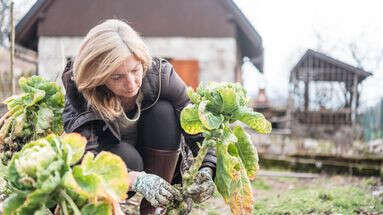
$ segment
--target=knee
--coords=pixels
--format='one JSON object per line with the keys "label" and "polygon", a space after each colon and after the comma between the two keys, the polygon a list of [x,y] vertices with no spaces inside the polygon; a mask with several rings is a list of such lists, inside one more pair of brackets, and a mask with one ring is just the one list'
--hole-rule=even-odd
{"label": "knee", "polygon": [[134,171],[143,171],[144,167],[143,159],[139,152],[134,148],[134,146],[124,141],[120,142],[122,143],[116,144],[101,144],[101,147],[96,151],[100,152],[103,151],[107,151],[117,155],[123,160],[126,165],[128,169],[130,169]]}
{"label": "knee", "polygon": [[164,125],[165,122],[169,124],[173,124],[173,122],[175,119],[175,112],[173,107],[170,102],[169,102],[165,100],[159,100],[153,107],[148,110],[147,111],[143,119],[148,122],[153,123]]}
{"label": "knee", "polygon": [[142,157],[138,154],[140,153],[134,153],[132,157],[126,160],[125,161],[126,164],[128,168],[134,171],[143,171],[144,169],[144,165]]}
{"label": "knee", "polygon": [[180,130],[177,123],[177,119],[174,108],[170,102],[163,100],[159,100],[152,108],[143,113],[138,126],[140,138],[142,140],[142,144],[146,146],[150,146],[157,149],[169,150],[178,149],[181,131]]}

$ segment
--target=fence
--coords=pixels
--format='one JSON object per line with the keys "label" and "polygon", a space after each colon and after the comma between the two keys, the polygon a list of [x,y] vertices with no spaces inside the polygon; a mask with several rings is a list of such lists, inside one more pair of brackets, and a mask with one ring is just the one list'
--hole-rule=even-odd
{"label": "fence", "polygon": [[383,98],[381,98],[377,105],[366,110],[366,111],[362,116],[360,122],[363,127],[363,136],[365,141],[368,141],[376,139],[383,138]]}

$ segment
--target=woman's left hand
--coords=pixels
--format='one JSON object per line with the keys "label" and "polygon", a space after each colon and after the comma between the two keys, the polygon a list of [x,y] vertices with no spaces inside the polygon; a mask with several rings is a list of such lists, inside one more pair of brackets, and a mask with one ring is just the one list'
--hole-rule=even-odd
{"label": "woman's left hand", "polygon": [[213,194],[215,189],[215,185],[213,180],[212,179],[213,171],[211,168],[207,167],[202,167],[204,168],[200,169],[195,178],[195,182],[186,190],[186,195],[191,197],[195,203],[200,203],[205,201],[210,198]]}

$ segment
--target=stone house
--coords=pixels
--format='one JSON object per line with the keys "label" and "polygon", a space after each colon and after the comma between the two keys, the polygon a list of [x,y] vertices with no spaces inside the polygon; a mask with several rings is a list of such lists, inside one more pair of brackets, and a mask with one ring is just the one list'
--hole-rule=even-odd
{"label": "stone house", "polygon": [[196,87],[200,81],[241,81],[241,67],[244,57],[248,57],[253,64],[262,72],[263,68],[263,52],[262,39],[246,17],[232,0],[158,0],[154,1],[144,0],[115,0],[111,1],[99,0],[67,0],[63,1],[53,0],[37,0],[35,4],[16,26],[16,43],[20,45],[38,52],[38,74],[51,80],[60,81],[60,77],[67,60],[74,56],[84,36],[93,26],[108,18],[118,18],[129,22],[143,37],[153,55],[168,59],[174,66],[176,71],[188,85]]}

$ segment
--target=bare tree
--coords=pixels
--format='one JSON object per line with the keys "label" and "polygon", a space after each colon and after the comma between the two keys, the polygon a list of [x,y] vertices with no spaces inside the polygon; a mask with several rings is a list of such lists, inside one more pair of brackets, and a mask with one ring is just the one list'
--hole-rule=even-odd
{"label": "bare tree", "polygon": [[344,39],[333,37],[328,33],[314,29],[313,33],[316,41],[315,47],[317,51],[333,56],[335,52],[335,54],[340,54],[351,59],[351,64],[363,70],[373,72],[379,70],[383,65],[382,61],[383,59],[383,46],[375,41],[368,41],[368,33],[363,32],[348,39]]}
{"label": "bare tree", "polygon": [[[350,41],[347,45],[349,51],[358,68],[360,68],[364,70],[370,70],[375,71],[379,69],[382,63],[383,57],[383,47],[362,47],[361,43],[359,42],[354,41]],[[369,65],[365,64],[369,63]]]}
{"label": "bare tree", "polygon": [[8,16],[9,16],[10,5],[10,1],[8,0],[0,0],[0,45],[2,46],[6,46],[6,44],[8,44],[9,26],[9,20]]}
{"label": "bare tree", "polygon": [[[9,46],[10,23],[10,18],[9,20],[10,12],[10,4],[11,0],[0,0],[0,46],[7,47]],[[14,19],[15,23],[18,23],[22,17],[27,11],[34,3],[37,0],[16,0],[18,1],[13,1],[15,2],[14,11]]]}

